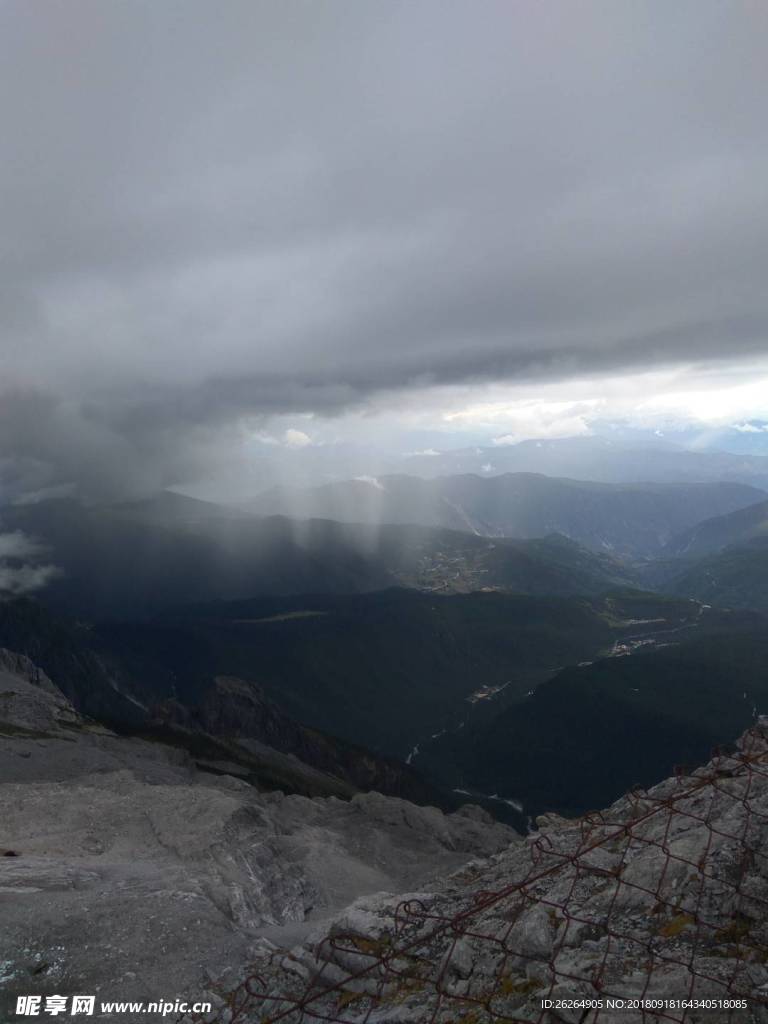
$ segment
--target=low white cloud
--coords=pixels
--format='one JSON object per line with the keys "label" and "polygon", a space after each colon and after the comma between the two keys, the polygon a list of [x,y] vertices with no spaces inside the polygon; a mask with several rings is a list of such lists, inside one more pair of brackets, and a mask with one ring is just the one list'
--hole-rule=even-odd
{"label": "low white cloud", "polygon": [[359,475],[354,478],[355,480],[366,483],[381,491],[385,490],[384,486],[381,483],[376,477],[367,475]]}
{"label": "low white cloud", "polygon": [[20,531],[0,533],[0,560],[13,559],[19,560],[33,558],[41,554],[44,549],[35,541]]}
{"label": "low white cloud", "polygon": [[56,577],[61,574],[61,570],[56,566],[48,564],[42,565],[24,565],[17,568],[0,563],[0,595],[20,596],[32,593],[44,588]]}
{"label": "low white cloud", "polygon": [[586,398],[575,401],[561,401],[548,399],[544,397],[518,397],[513,394],[507,400],[472,403],[444,414],[443,419],[451,425],[484,430],[491,434],[492,444],[501,446],[513,444],[533,437],[552,438],[587,435],[591,433],[590,420],[600,413],[605,401],[599,398]]}
{"label": "low white cloud", "polygon": [[309,446],[313,444],[312,438],[306,432],[293,428],[288,428],[284,434],[284,444],[290,448],[301,448]]}
{"label": "low white cloud", "polygon": [[274,433],[259,431],[249,433],[247,439],[264,445],[297,449],[310,446],[316,442],[304,431],[294,428],[288,428],[281,432]]}
{"label": "low white cloud", "polygon": [[32,538],[20,531],[0,532],[0,595],[17,596],[34,592],[43,588],[54,578],[62,573],[59,568],[50,564],[38,564],[37,561],[46,551],[45,547]]}
{"label": "low white cloud", "polygon": [[741,424],[735,423],[733,427],[737,432],[744,433],[751,433],[755,434],[764,433],[768,433],[768,424],[741,423]]}
{"label": "low white cloud", "polygon": [[76,486],[72,483],[63,483],[61,484],[40,488],[35,490],[22,492],[13,499],[12,504],[16,506],[20,506],[37,504],[43,501],[70,497],[74,495],[76,491]]}

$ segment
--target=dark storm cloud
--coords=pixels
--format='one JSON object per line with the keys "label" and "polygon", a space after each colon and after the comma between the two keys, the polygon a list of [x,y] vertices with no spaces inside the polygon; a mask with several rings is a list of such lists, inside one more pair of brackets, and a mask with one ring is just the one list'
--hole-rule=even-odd
{"label": "dark storm cloud", "polygon": [[0,169],[3,230],[0,294],[0,459],[34,486],[74,478],[92,490],[140,489],[174,481],[212,458],[239,417],[294,411],[331,413],[362,402],[377,391],[483,379],[567,377],[581,372],[630,370],[653,363],[755,356],[766,352],[768,228],[768,130],[763,110],[768,76],[764,7],[691,0],[676,3],[464,2],[253,2],[12,2],[0,7],[0,113],[4,151]]}

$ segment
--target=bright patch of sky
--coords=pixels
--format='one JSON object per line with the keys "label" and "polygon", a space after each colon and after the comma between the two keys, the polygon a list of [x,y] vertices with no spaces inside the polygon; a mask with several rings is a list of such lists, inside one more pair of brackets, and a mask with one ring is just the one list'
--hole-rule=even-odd
{"label": "bright patch of sky", "polygon": [[584,377],[566,381],[426,388],[402,394],[381,395],[362,410],[355,410],[333,418],[305,417],[300,430],[286,417],[277,418],[275,431],[254,433],[255,439],[296,449],[310,444],[387,447],[405,454],[430,454],[442,449],[472,444],[504,445],[535,438],[549,439],[591,435],[615,423],[661,436],[690,428],[731,428],[748,434],[768,430],[760,421],[768,420],[768,360],[747,365],[679,367],[628,375]]}

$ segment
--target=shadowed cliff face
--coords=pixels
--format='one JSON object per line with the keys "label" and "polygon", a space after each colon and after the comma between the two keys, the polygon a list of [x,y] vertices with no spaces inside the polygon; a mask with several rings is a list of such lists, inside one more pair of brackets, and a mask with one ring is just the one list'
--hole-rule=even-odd
{"label": "shadowed cliff face", "polygon": [[458,801],[447,791],[439,790],[402,762],[375,755],[364,748],[299,724],[288,716],[255,684],[235,677],[217,676],[198,706],[188,707],[172,700],[155,705],[152,710],[152,725],[179,727],[193,733],[201,733],[234,742],[233,749],[263,755],[265,747],[291,756],[342,784],[348,794],[372,790],[422,803],[431,802],[450,810],[458,807]]}

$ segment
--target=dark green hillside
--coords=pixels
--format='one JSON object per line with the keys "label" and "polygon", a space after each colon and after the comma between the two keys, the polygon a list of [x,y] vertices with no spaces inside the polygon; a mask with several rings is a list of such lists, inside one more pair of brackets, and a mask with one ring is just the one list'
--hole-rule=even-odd
{"label": "dark green hillside", "polygon": [[758,713],[768,711],[768,631],[765,620],[749,617],[719,618],[711,633],[693,633],[678,644],[565,669],[520,703],[503,711],[495,720],[471,732],[465,730],[439,738],[430,749],[430,761],[459,772],[462,786],[519,798],[531,814],[551,809],[571,814],[606,805],[637,782],[647,786],[670,774],[674,764],[705,761],[714,746],[733,741]]}
{"label": "dark green hillside", "polygon": [[552,534],[546,537],[523,541],[507,540],[485,541],[493,547],[486,559],[487,573],[486,584],[510,589],[522,593],[541,596],[550,594],[563,596],[596,595],[624,586],[636,585],[637,579],[629,567],[606,554],[593,552],[560,534]]}
{"label": "dark green hillside", "polygon": [[464,593],[484,589],[495,589],[536,596],[562,596],[595,595],[636,582],[634,575],[628,567],[606,554],[593,552],[560,534],[525,541],[502,538],[488,538],[452,530],[415,526],[385,526],[376,529],[378,555],[401,583],[422,589],[447,593]]}
{"label": "dark green hillside", "polygon": [[668,553],[673,556],[693,558],[715,553],[729,546],[742,546],[754,540],[768,540],[768,501],[761,501],[726,514],[706,519],[672,538],[668,546]]}
{"label": "dark green hillside", "polygon": [[219,511],[201,519],[199,507],[207,503],[195,502],[180,509],[177,502],[123,507],[88,507],[74,501],[56,501],[2,511],[5,528],[20,529],[49,545],[50,559],[64,571],[46,588],[45,602],[70,614],[91,618],[114,618],[150,614],[177,603],[250,596],[255,593],[287,593],[323,590],[330,592],[358,592],[392,585],[396,581],[377,555],[369,537],[360,537],[349,526],[318,520],[301,524],[278,516],[261,520],[236,514],[230,517]]}
{"label": "dark green hillside", "polygon": [[665,585],[668,592],[680,596],[689,596],[701,601],[726,608],[768,610],[768,537],[737,547],[729,547],[718,553],[699,560],[678,573]]}
{"label": "dark green hillside", "polygon": [[[82,713],[123,733],[138,735],[183,749],[198,763],[227,762],[238,765],[241,774],[260,788],[315,795],[351,796],[354,792],[372,789],[424,803],[452,808],[457,800],[450,794],[436,789],[400,761],[378,757],[357,743],[349,743],[293,721],[255,686],[241,680],[207,678],[190,704],[163,699],[151,684],[160,674],[147,654],[126,664],[116,649],[109,650],[95,631],[52,615],[45,607],[29,599],[0,600],[0,646],[33,659]],[[131,670],[140,667],[138,676]]]}
{"label": "dark green hillside", "polygon": [[535,598],[496,593],[478,593],[445,597],[400,589],[354,597],[314,596],[218,603],[146,623],[114,624],[98,628],[101,638],[133,667],[135,676],[153,680],[154,690],[190,699],[216,674],[234,674],[258,682],[294,719],[399,757],[468,708],[467,698],[481,687],[506,687],[495,703],[520,697],[564,665],[595,657],[627,629],[626,619],[662,616],[674,624],[697,615],[692,603],[627,592],[608,599]]}
{"label": "dark green hillside", "polygon": [[213,674],[226,673],[253,679],[300,721],[402,756],[425,734],[456,709],[473,690],[484,684],[500,686],[511,680],[515,689],[522,693],[557,667],[589,655],[612,640],[610,627],[586,602],[486,594],[431,596],[402,589],[352,598],[310,597],[301,599],[248,601],[208,607],[193,617],[165,623],[111,626],[99,632],[130,659],[132,650],[145,652],[173,672],[177,687],[197,689]]}

